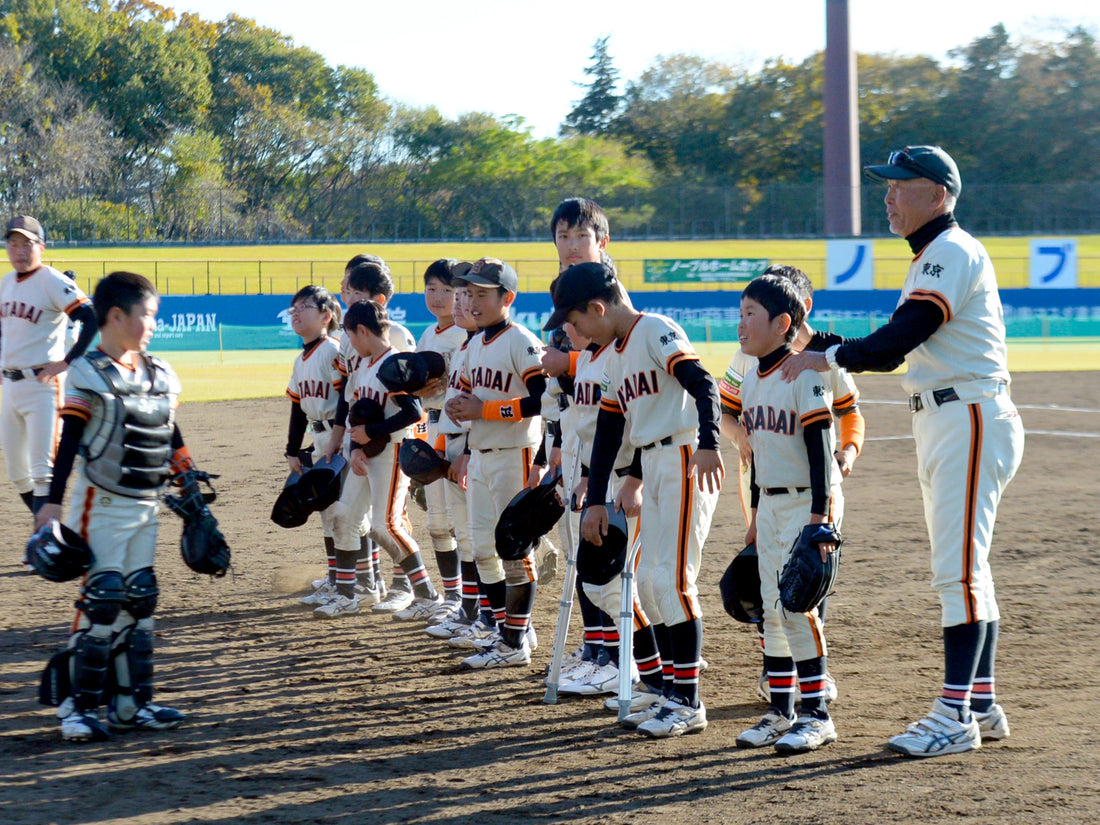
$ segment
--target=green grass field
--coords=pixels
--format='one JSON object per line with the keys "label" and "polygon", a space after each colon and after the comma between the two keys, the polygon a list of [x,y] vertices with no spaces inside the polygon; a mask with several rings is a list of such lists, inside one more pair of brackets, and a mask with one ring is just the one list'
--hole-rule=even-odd
{"label": "green grass field", "polygon": [[[158,354],[167,359],[178,373],[184,385],[183,401],[205,401],[276,397],[284,394],[296,352],[292,350],[258,350],[217,352],[195,351],[162,352]],[[1046,340],[1014,339],[1009,342],[1009,367],[1014,372],[1024,372],[1100,370],[1100,339]],[[698,344],[698,349],[703,362],[712,374],[721,376],[738,344],[730,342]]]}
{"label": "green grass field", "polygon": [[[419,291],[422,272],[430,262],[444,256],[470,260],[486,255],[500,257],[515,266],[520,276],[521,291],[544,291],[558,270],[553,246],[547,242],[489,242],[392,244],[241,246],[190,246],[125,248],[47,249],[46,262],[60,269],[76,271],[80,286],[89,291],[97,279],[113,269],[135,270],[153,279],[162,294],[292,294],[310,282],[337,290],[347,259],[366,250],[383,256],[390,265],[399,292]],[[644,259],[681,258],[761,258],[793,264],[807,272],[817,289],[825,286],[825,240],[725,240],[721,241],[617,242],[613,239],[608,247],[629,290],[643,289],[642,271]],[[1004,288],[1028,286],[1029,237],[982,238],[997,267],[999,283]],[[875,239],[876,289],[899,289],[910,257],[907,246],[898,238]],[[1100,287],[1100,235],[1077,236],[1080,286]],[[716,289],[722,285],[702,284],[682,286],[687,289]]]}

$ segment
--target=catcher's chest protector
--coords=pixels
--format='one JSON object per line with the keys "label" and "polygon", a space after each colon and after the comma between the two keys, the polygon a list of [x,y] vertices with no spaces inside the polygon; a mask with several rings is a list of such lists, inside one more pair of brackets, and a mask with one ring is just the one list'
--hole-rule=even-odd
{"label": "catcher's chest protector", "polygon": [[102,403],[99,417],[92,417],[93,432],[86,431],[80,451],[86,463],[85,471],[90,481],[100,488],[129,497],[148,498],[156,497],[168,478],[174,417],[167,376],[158,366],[158,359],[144,356],[148,380],[139,385],[124,381],[107,354],[97,352],[86,355],[104,385],[98,394]]}

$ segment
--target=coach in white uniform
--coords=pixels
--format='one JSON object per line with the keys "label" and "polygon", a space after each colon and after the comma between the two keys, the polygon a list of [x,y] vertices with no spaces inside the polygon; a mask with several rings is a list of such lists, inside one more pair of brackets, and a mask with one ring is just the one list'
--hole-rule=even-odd
{"label": "coach in white uniform", "polygon": [[891,370],[905,361],[909,367],[901,382],[909,397],[927,527],[931,541],[932,583],[941,600],[945,675],[941,696],[934,701],[931,713],[888,741],[889,748],[908,756],[935,756],[978,749],[982,740],[1003,739],[1010,731],[994,691],[994,664],[1000,618],[988,556],[1000,497],[1022,461],[1024,427],[1010,398],[1004,320],[994,270],[984,246],[957,225],[952,212],[962,185],[955,161],[938,146],[912,146],[892,153],[887,164],[865,167],[866,176],[889,184],[885,200],[891,232],[907,239],[914,255],[897,307],[888,324],[865,338],[844,340],[818,332],[812,345],[823,352],[805,352],[788,360],[782,371],[788,379],[805,367],[821,371],[838,365],[854,372]]}
{"label": "coach in white uniform", "polygon": [[[42,263],[46,239],[40,222],[31,216],[17,216],[8,222],[5,233],[7,253],[13,268],[0,282],[0,367],[3,377],[3,403],[0,409],[0,438],[10,479],[31,511],[36,512],[46,500],[52,478],[53,456],[58,440],[58,410],[64,395],[64,374],[73,360],[85,352],[98,330],[92,303],[74,282],[59,271]],[[68,321],[81,323],[81,332],[68,353],[64,350]]]}

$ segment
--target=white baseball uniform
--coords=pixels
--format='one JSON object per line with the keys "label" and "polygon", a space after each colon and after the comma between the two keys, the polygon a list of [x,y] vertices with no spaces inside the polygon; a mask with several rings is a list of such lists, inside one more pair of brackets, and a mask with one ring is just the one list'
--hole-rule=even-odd
{"label": "white baseball uniform", "polygon": [[65,341],[69,314],[90,300],[75,283],[53,267],[43,265],[32,273],[20,275],[13,271],[6,274],[0,282],[0,368],[3,372],[3,402],[0,406],[0,438],[9,477],[20,494],[32,492],[35,497],[48,495],[58,435],[58,412],[64,397],[65,373],[46,383],[38,382],[33,370],[49,362],[62,360],[66,354]]}
{"label": "white baseball uniform", "polygon": [[803,661],[828,655],[825,638],[816,608],[808,614],[791,614],[778,606],[778,575],[803,527],[809,524],[812,511],[811,466],[804,434],[806,424],[829,421],[824,449],[825,481],[830,496],[826,515],[836,524],[841,514],[840,470],[833,458],[835,440],[831,424],[832,397],[826,376],[806,370],[792,384],[785,381],[780,371],[781,360],[763,374],[758,367],[749,371],[740,388],[742,415],[752,448],[756,483],[761,492],[756,516],[757,536],[756,540],[764,615],[765,655]]}

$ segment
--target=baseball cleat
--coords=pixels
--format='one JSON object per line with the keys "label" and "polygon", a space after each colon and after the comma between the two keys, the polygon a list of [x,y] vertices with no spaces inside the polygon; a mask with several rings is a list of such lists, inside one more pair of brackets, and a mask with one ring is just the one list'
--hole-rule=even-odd
{"label": "baseball cleat", "polygon": [[505,667],[526,666],[531,662],[530,651],[525,642],[518,648],[514,648],[505,643],[502,639],[498,639],[495,644],[462,660],[461,666],[468,669],[485,669]]}
{"label": "baseball cleat", "polygon": [[381,614],[385,613],[392,614],[403,610],[410,606],[413,601],[414,597],[412,592],[398,589],[396,590],[391,588],[386,596],[379,602],[373,605],[371,609],[372,613]]}
{"label": "baseball cleat", "polygon": [[560,553],[559,549],[544,536],[538,542],[534,551],[536,562],[538,580],[540,584],[548,584],[555,578],[559,567]]}
{"label": "baseball cleat", "polygon": [[972,711],[972,715],[978,722],[981,741],[1006,739],[1010,734],[1007,718],[1002,707],[998,704],[993,704],[989,711],[983,712]]}
{"label": "baseball cleat", "polygon": [[373,587],[357,586],[357,599],[361,607],[364,606],[372,606],[379,603],[382,599],[382,595],[377,586]]}
{"label": "baseball cleat", "polygon": [[836,741],[837,735],[834,723],[831,718],[821,719],[814,716],[805,715],[797,718],[790,730],[775,742],[775,751],[784,754],[798,754],[812,751]]}
{"label": "baseball cleat", "polygon": [[652,738],[666,738],[703,732],[708,725],[704,706],[701,701],[696,709],[669,698],[652,719],[643,722],[637,726],[636,731]]}
{"label": "baseball cleat", "polygon": [[792,728],[796,719],[785,717],[773,708],[769,709],[757,724],[741,733],[735,741],[738,748],[757,748],[775,744]]}
{"label": "baseball cleat", "polygon": [[[664,702],[661,694],[643,682],[636,682],[632,687],[632,691],[628,708],[628,714],[633,714],[651,707],[656,702]],[[608,698],[604,704],[604,709],[617,713],[619,709],[619,697],[615,695]]]}
{"label": "baseball cleat", "polygon": [[64,741],[72,742],[104,741],[110,737],[109,732],[94,713],[74,711],[61,719],[61,736]]}
{"label": "baseball cleat", "polygon": [[429,624],[425,630],[426,634],[434,638],[447,640],[471,626],[473,622],[466,618],[464,614],[460,614],[438,624]]}
{"label": "baseball cleat", "polygon": [[973,714],[967,723],[960,722],[958,711],[937,698],[933,703],[932,710],[926,717],[907,726],[906,732],[890,738],[886,744],[889,749],[906,756],[917,757],[931,757],[977,750],[981,745],[981,732],[979,724]]}
{"label": "baseball cleat", "polygon": [[360,607],[357,598],[336,594],[332,599],[318,607],[312,612],[315,618],[330,619],[348,615],[353,615],[360,612]]}
{"label": "baseball cleat", "polygon": [[433,598],[422,597],[413,599],[409,606],[392,614],[392,618],[397,621],[410,622],[427,622],[442,602],[442,598],[437,595]]}
{"label": "baseball cleat", "polygon": [[310,594],[300,599],[300,604],[308,606],[317,607],[325,603],[337,593],[336,586],[330,583],[326,580],[322,580],[322,584],[318,587]]}
{"label": "baseball cleat", "polygon": [[186,720],[186,716],[178,710],[150,703],[145,704],[139,708],[131,719],[125,720],[118,716],[116,709],[112,703],[108,710],[107,718],[110,729],[122,731],[131,730],[169,730],[177,728]]}
{"label": "baseball cleat", "polygon": [[617,692],[618,688],[619,671],[618,667],[610,663],[602,666],[596,666],[582,677],[559,686],[559,693],[578,695],[597,695]]}
{"label": "baseball cleat", "polygon": [[497,635],[495,625],[491,625],[479,619],[459,631],[448,640],[448,645],[454,649],[479,650],[478,642]]}
{"label": "baseball cleat", "polygon": [[663,707],[666,701],[665,697],[661,694],[654,694],[648,705],[626,716],[620,723],[623,728],[630,730],[635,730],[642,724],[654,718],[660,711]]}
{"label": "baseball cleat", "polygon": [[454,618],[462,611],[462,604],[460,599],[445,598],[438,605],[428,620],[428,625],[437,625]]}

